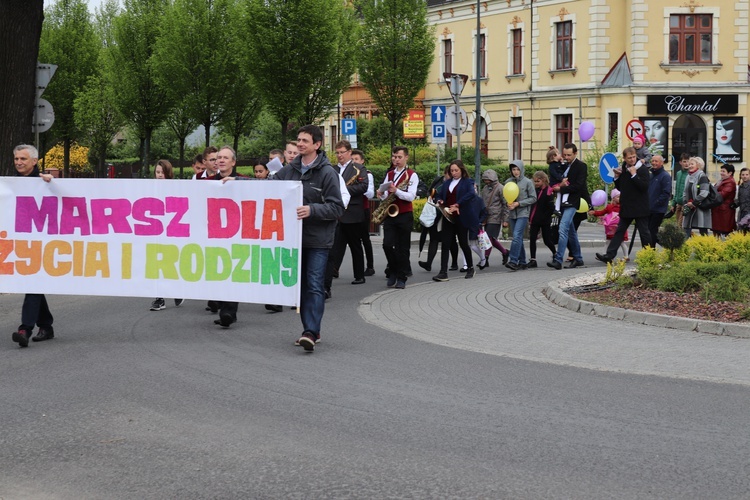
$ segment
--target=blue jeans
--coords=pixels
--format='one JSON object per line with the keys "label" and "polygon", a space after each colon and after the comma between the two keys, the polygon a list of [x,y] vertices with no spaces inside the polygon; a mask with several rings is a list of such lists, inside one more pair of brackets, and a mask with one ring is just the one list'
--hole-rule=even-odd
{"label": "blue jeans", "polygon": [[570,243],[570,253],[576,261],[583,261],[582,257],[580,245],[574,223],[574,218],[577,210],[573,207],[563,208],[561,219],[559,225],[559,237],[557,251],[553,260],[563,263],[564,255],[569,243]]}
{"label": "blue jeans", "polygon": [[325,248],[302,248],[300,315],[304,331],[314,334],[317,338],[320,334],[320,328],[325,306],[325,278],[329,249]]}
{"label": "blue jeans", "polygon": [[515,219],[509,219],[509,227],[512,233],[512,241],[509,256],[509,262],[516,264],[527,264],[523,239],[524,233],[528,223],[528,216]]}

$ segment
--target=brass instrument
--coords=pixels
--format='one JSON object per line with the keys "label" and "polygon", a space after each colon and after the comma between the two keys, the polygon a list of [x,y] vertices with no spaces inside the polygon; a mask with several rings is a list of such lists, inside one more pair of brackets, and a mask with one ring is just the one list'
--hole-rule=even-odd
{"label": "brass instrument", "polygon": [[348,186],[354,183],[357,179],[360,173],[360,171],[355,167],[354,167],[356,171],[352,177],[347,181],[345,185]]}
{"label": "brass instrument", "polygon": [[[381,224],[387,215],[390,217],[395,217],[399,214],[399,210],[398,206],[395,202],[397,198],[395,192],[389,195],[388,197],[381,201],[378,207],[372,214],[371,221],[375,224]],[[405,175],[404,180],[397,186],[397,190],[402,189],[407,186],[410,179],[410,175]]]}
{"label": "brass instrument", "polygon": [[450,209],[444,205],[440,205],[430,201],[433,198],[428,198],[427,203],[433,206],[440,212],[447,222],[455,224],[456,215],[448,210]]}

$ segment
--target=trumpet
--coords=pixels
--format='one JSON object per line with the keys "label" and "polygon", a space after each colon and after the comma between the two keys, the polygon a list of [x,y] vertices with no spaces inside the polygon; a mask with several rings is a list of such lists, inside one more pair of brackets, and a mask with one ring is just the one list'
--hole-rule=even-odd
{"label": "trumpet", "polygon": [[[395,192],[389,195],[386,199],[382,200],[376,210],[372,214],[371,221],[375,224],[381,224],[384,219],[385,219],[386,215],[390,217],[396,217],[399,213],[399,207],[395,202],[397,197],[396,197]],[[409,176],[405,176],[404,180],[397,186],[397,189],[402,189],[408,185],[409,180]]]}
{"label": "trumpet", "polygon": [[427,199],[427,203],[433,206],[440,212],[447,222],[454,224],[455,222],[456,215],[449,210],[449,208],[444,205],[440,205],[433,202],[431,197]]}

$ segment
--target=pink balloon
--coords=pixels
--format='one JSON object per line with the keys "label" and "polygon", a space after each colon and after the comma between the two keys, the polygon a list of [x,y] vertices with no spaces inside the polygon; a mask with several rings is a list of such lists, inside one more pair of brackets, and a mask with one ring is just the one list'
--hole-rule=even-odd
{"label": "pink balloon", "polygon": [[581,141],[585,142],[589,140],[593,137],[595,131],[595,127],[593,123],[589,121],[585,121],[580,124],[579,129],[579,136]]}
{"label": "pink balloon", "polygon": [[598,206],[605,205],[607,200],[607,193],[603,190],[596,190],[591,194],[591,198],[592,206]]}

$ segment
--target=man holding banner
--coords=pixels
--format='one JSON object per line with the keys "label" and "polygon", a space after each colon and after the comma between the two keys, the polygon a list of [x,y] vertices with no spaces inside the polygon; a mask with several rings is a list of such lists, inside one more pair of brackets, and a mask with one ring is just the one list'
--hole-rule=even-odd
{"label": "man holding banner", "polygon": [[[35,342],[54,339],[53,322],[53,317],[50,311],[44,294],[26,294],[23,303],[21,324],[16,332],[12,333],[12,341],[18,343],[20,347],[27,347],[30,339]],[[51,182],[53,175],[40,173],[37,166],[38,158],[38,152],[35,147],[28,145],[19,145],[14,148],[14,162],[17,172],[17,176],[26,177],[40,177],[46,182]],[[33,329],[35,325],[39,327],[37,335],[32,338]]]}
{"label": "man holding banner", "polygon": [[333,245],[337,222],[344,212],[345,208],[341,193],[339,176],[330,163],[324,151],[320,150],[323,140],[319,126],[307,125],[299,128],[297,140],[298,156],[276,173],[274,180],[300,180],[303,187],[303,205],[297,208],[297,217],[303,221],[302,230],[302,246],[300,314],[304,332],[295,344],[301,346],[308,352],[313,352],[316,343],[320,341],[320,329],[325,306],[325,277],[328,254]]}

